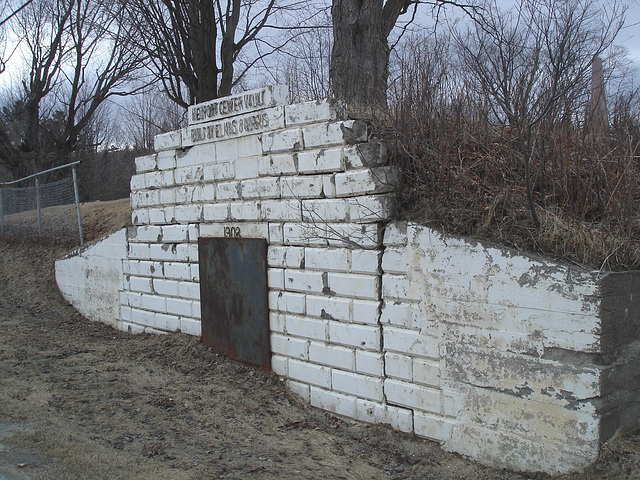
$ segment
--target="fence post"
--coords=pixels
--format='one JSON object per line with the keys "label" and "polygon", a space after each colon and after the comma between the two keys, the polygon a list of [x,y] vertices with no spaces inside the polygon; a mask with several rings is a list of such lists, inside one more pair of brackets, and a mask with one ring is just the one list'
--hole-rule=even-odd
{"label": "fence post", "polygon": [[39,177],[36,177],[36,199],[37,211],[38,225],[38,229],[39,237],[42,237],[42,229],[41,212],[40,189],[40,184]]}
{"label": "fence post", "polygon": [[78,225],[80,240],[80,245],[83,246],[84,244],[83,232],[82,225],[80,203],[78,183],[77,170],[76,165],[73,165],[72,168],[73,179],[75,200],[77,213]]}

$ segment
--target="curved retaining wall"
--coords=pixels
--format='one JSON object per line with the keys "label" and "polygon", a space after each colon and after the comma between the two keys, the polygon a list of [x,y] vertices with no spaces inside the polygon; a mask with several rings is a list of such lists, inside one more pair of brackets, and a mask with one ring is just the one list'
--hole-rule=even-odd
{"label": "curved retaining wall", "polygon": [[[397,170],[386,165],[385,147],[370,138],[365,123],[344,119],[341,104],[323,101],[288,106],[285,87],[274,86],[191,107],[188,128],[156,137],[157,153],[137,159],[131,197],[134,227],[128,231],[126,256],[114,255],[103,270],[122,273],[122,283],[93,276],[96,269],[72,267],[73,257],[57,262],[57,278],[68,299],[86,315],[132,332],[177,330],[200,336],[200,298],[197,238],[226,236],[230,233],[267,239],[272,370],[286,378],[291,389],[317,407],[363,421],[389,424],[397,429],[441,442],[445,449],[459,452],[491,465],[529,471],[563,472],[581,469],[596,459],[600,444],[619,427],[638,427],[639,274],[597,274],[469,240],[445,237],[424,226],[393,221]],[[90,295],[82,295],[82,284],[103,283],[105,308],[87,307]],[[80,255],[91,263],[99,250],[86,250]],[[118,306],[108,300],[118,296]]]}

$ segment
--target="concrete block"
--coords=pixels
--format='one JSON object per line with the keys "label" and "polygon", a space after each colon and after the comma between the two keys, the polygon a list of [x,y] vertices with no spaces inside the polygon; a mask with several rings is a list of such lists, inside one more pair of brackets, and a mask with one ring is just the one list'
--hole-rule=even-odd
{"label": "concrete block", "polygon": [[381,302],[365,300],[353,299],[353,320],[355,323],[364,324],[377,325],[380,313],[380,308]]}
{"label": "concrete block", "polygon": [[411,410],[362,399],[358,399],[356,406],[356,420],[372,423],[386,424],[397,430],[408,433],[413,431],[413,411]]}
{"label": "concrete block", "polygon": [[328,320],[313,319],[306,317],[291,315],[286,315],[286,329],[288,334],[298,337],[306,338],[311,340],[326,341],[328,338]]}
{"label": "concrete block", "polygon": [[271,333],[270,339],[271,349],[272,353],[305,360],[308,360],[308,351],[309,341],[306,339],[296,338],[275,333]]}
{"label": "concrete block", "polygon": [[298,151],[303,149],[304,147],[302,132],[299,128],[295,128],[281,131],[265,133],[262,137],[262,153],[266,154],[291,151]]}
{"label": "concrete block", "polygon": [[384,344],[385,350],[428,358],[439,359],[439,343],[437,338],[424,335],[417,331],[404,329],[383,325]]}
{"label": "concrete block", "polygon": [[258,157],[239,157],[235,159],[236,167],[236,179],[240,180],[245,179],[254,178],[258,177],[259,173],[258,168]]}
{"label": "concrete block", "polygon": [[383,394],[383,379],[357,374],[356,373],[333,369],[332,372],[332,386],[334,390],[344,393],[353,395],[357,397],[377,401],[382,401],[384,397]]}
{"label": "concrete block", "polygon": [[261,216],[263,220],[271,222],[272,221],[300,221],[302,217],[301,212],[301,202],[298,200],[265,200],[260,203]]}
{"label": "concrete block", "polygon": [[280,194],[280,179],[276,177],[268,177],[264,178],[244,180],[241,184],[242,199],[274,198],[279,198]]}
{"label": "concrete block", "polygon": [[295,198],[299,199],[306,198],[313,198],[321,196],[323,185],[323,177],[318,175],[313,176],[290,176],[282,177],[280,182],[282,198]]}
{"label": "concrete block", "polygon": [[298,153],[298,170],[300,174],[308,174],[332,172],[338,172],[344,170],[344,167],[341,148],[330,148],[332,149],[327,149],[311,151],[306,151]]}
{"label": "concrete block", "polygon": [[355,371],[358,373],[380,377],[384,376],[384,358],[382,353],[376,352],[367,352],[359,350],[356,350],[356,367]]}
{"label": "concrete block", "polygon": [[303,220],[314,223],[321,223],[343,221],[348,218],[349,206],[347,199],[312,199],[302,201],[302,210]]}
{"label": "concrete block", "polygon": [[154,150],[158,152],[165,150],[177,149],[182,148],[182,138],[180,130],[174,131],[157,135],[154,138]]}
{"label": "concrete block", "polygon": [[386,395],[388,403],[433,413],[440,414],[441,410],[441,393],[439,389],[423,386],[405,382],[398,380],[388,378],[384,380],[384,391]]}
{"label": "concrete block", "polygon": [[307,315],[324,319],[341,321],[346,322],[350,322],[351,318],[351,310],[352,300],[345,298],[323,296],[307,295],[306,298],[306,303]]}
{"label": "concrete block", "polygon": [[278,155],[271,155],[258,157],[258,173],[262,176],[273,176],[278,177],[282,175],[289,175],[297,173],[296,160],[296,156],[293,154],[282,154]]}
{"label": "concrete block", "polygon": [[369,299],[374,300],[378,298],[379,294],[379,285],[380,281],[379,276],[328,272],[328,286],[331,292],[341,296],[355,297],[361,299]]}
{"label": "concrete block", "polygon": [[345,248],[305,248],[305,268],[326,271],[339,271],[344,272],[349,270],[349,250]]}
{"label": "concrete block", "polygon": [[381,343],[380,327],[376,326],[349,324],[337,322],[329,322],[329,341],[335,343],[343,345],[356,347],[366,350],[380,351]]}
{"label": "concrete block", "polygon": [[342,173],[337,173],[335,177],[336,187],[336,195],[339,197],[372,194],[377,194],[395,191],[399,182],[398,172],[394,167],[388,166],[384,167],[369,168],[357,170],[352,170]]}
{"label": "concrete block", "polygon": [[[151,154],[145,156],[137,157],[135,160],[136,173],[140,174],[143,173],[155,170],[157,167],[156,158],[157,158],[156,154]],[[143,178],[139,175],[133,175],[132,178],[132,187],[133,185],[133,179],[136,178],[138,179]],[[136,182],[140,182],[137,179]]]}
{"label": "concrete block", "polygon": [[332,367],[340,368],[344,370],[348,370],[353,371],[355,366],[354,359],[354,350],[352,349],[312,341],[309,346],[309,361],[315,363]]}
{"label": "concrete block", "polygon": [[300,361],[292,358],[289,362],[289,377],[294,380],[321,387],[327,388],[331,388],[331,369],[327,367]]}
{"label": "concrete block", "polygon": [[340,415],[352,418],[354,418],[356,413],[356,398],[354,397],[323,389],[311,386],[310,391],[310,397],[309,401],[312,406]]}
{"label": "concrete block", "polygon": [[318,122],[340,120],[344,118],[346,114],[346,109],[343,102],[332,100],[319,100],[304,103],[288,105],[285,106],[285,120],[287,126],[301,125]]}
{"label": "concrete block", "polygon": [[389,352],[385,352],[385,372],[389,378],[390,377],[408,381],[409,382],[413,382],[413,359],[407,355]]}

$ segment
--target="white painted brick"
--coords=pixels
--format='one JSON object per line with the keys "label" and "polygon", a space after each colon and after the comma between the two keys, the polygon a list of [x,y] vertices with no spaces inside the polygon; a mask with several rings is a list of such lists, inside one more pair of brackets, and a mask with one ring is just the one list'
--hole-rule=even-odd
{"label": "white painted brick", "polygon": [[279,333],[281,334],[286,333],[286,328],[285,315],[283,314],[271,311],[269,314],[269,328],[271,332]]}
{"label": "white painted brick", "polygon": [[196,336],[202,336],[202,326],[200,320],[196,319],[181,317],[180,320],[180,331],[186,334]]}
{"label": "white painted brick", "polygon": [[286,324],[286,329],[289,334],[294,336],[306,338],[313,340],[327,341],[328,321],[324,320],[314,319],[292,315],[287,315],[285,320]]}
{"label": "white painted brick", "polygon": [[263,153],[271,153],[289,151],[298,151],[303,149],[304,147],[302,132],[300,129],[291,129],[282,131],[266,133],[262,135],[262,141]]}
{"label": "white painted brick", "polygon": [[280,246],[268,245],[267,262],[269,267],[274,267],[283,268],[287,267],[292,268],[303,268],[304,265],[305,251],[303,247]]}
{"label": "white painted brick", "polygon": [[389,352],[385,352],[385,372],[387,376],[412,382],[413,378],[413,359],[406,355]]}
{"label": "white painted brick", "polygon": [[350,299],[336,297],[320,296],[307,295],[306,298],[307,314],[311,316],[333,320],[349,322],[351,318],[351,308],[352,300]]}
{"label": "white painted brick", "polygon": [[162,260],[174,261],[178,258],[176,256],[177,248],[175,244],[152,244],[149,246],[150,254],[150,259],[163,261]]}
{"label": "white painted brick", "polygon": [[349,271],[349,250],[344,248],[305,248],[305,268],[310,269],[315,269],[325,271]]}
{"label": "white painted brick", "polygon": [[355,323],[376,325],[378,322],[380,306],[381,302],[377,301],[359,300],[354,298],[353,303],[353,320]]}
{"label": "white painted brick", "polygon": [[238,140],[234,138],[232,139],[224,140],[216,142],[216,161],[219,163],[227,162],[228,161],[232,161],[238,158]]}
{"label": "white painted brick", "polygon": [[193,301],[176,298],[166,298],[166,305],[167,313],[184,316],[191,316],[193,313]]}
{"label": "white painted brick", "polygon": [[193,264],[190,264],[190,279],[193,281],[199,282],[200,276],[199,268],[199,264],[195,263],[191,263]]}
{"label": "white painted brick", "polygon": [[256,135],[251,135],[247,136],[238,138],[238,146],[237,144],[239,158],[246,157],[254,157],[261,158],[259,157],[262,153],[262,144],[260,140],[260,136]]}
{"label": "white painted brick", "polygon": [[131,313],[132,321],[133,322],[140,325],[149,326],[153,327],[155,324],[155,316],[154,312],[134,308]]}
{"label": "white painted brick", "polygon": [[137,262],[136,269],[136,274],[143,276],[161,277],[164,276],[163,263],[159,262],[141,261]]}
{"label": "white painted brick", "polygon": [[[411,256],[406,247],[387,247],[384,252],[382,266],[384,272],[387,273],[404,275],[410,270],[410,262]],[[385,245],[387,242],[387,237],[390,236],[390,227],[388,226],[385,235]]]}
{"label": "white painted brick", "polygon": [[148,210],[148,222],[152,224],[162,224],[167,223],[167,219],[166,215],[170,212],[174,212],[175,209],[166,207],[164,208],[152,208]]}
{"label": "white painted brick", "polygon": [[397,299],[401,301],[406,300],[413,300],[418,301],[422,300],[421,296],[415,291],[418,289],[410,289],[410,283],[406,275],[398,275],[384,274],[382,277],[382,292],[386,302],[389,299]]}
{"label": "white painted brick", "polygon": [[214,142],[205,144],[199,145],[192,148],[195,152],[195,164],[202,165],[206,164],[210,164],[216,162],[216,148],[217,144]]}
{"label": "white painted brick", "polygon": [[311,200],[302,200],[302,212],[304,221],[317,222],[329,222],[342,221],[348,218],[348,213],[349,207],[347,199],[311,199]]}
{"label": "white painted brick", "polygon": [[175,184],[191,184],[200,182],[204,181],[204,169],[200,166],[186,166],[184,167],[176,168],[174,172],[175,172]]}
{"label": "white painted brick", "polygon": [[232,219],[236,220],[240,220],[255,221],[260,220],[260,211],[259,204],[255,202],[230,202],[230,215]]}
{"label": "white painted brick", "polygon": [[176,189],[172,188],[165,188],[160,190],[160,203],[164,205],[171,204],[175,204],[176,202]]}
{"label": "white painted brick", "polygon": [[221,163],[216,163],[204,165],[202,166],[203,172],[203,180],[206,182],[217,182],[226,180],[230,180],[235,178],[235,162],[225,162]]}
{"label": "white painted brick", "polygon": [[323,175],[323,195],[327,198],[332,198],[336,196],[335,175]]}
{"label": "white painted brick", "polygon": [[383,221],[392,218],[396,210],[396,198],[395,194],[383,194],[381,195],[367,195],[348,199],[349,209],[349,217],[352,222],[372,222]]}
{"label": "white painted brick", "polygon": [[189,264],[181,262],[166,262],[164,265],[164,274],[167,278],[183,280],[188,280],[191,278],[190,273],[190,269]]}
{"label": "white painted brick", "polygon": [[380,328],[375,326],[347,324],[336,322],[329,322],[329,338],[330,342],[344,345],[357,347],[362,349],[379,351],[380,347]]}
{"label": "white painted brick", "polygon": [[188,226],[184,225],[171,225],[167,226],[163,226],[161,230],[162,230],[162,241],[165,242],[175,243],[180,242],[186,242],[188,239]]}
{"label": "white painted brick", "polygon": [[423,335],[416,331],[397,328],[383,325],[384,345],[386,350],[424,357],[438,359],[439,355],[438,340],[433,337]]}
{"label": "white painted brick", "polygon": [[180,223],[192,223],[200,221],[202,216],[203,206],[199,204],[190,204],[186,205],[182,205],[176,206],[174,210],[174,214],[173,218]]}
{"label": "white painted brick", "polygon": [[175,331],[179,330],[180,321],[178,316],[158,313],[154,314],[154,324],[155,328],[162,330],[169,331]]}
{"label": "white painted brick", "polygon": [[277,333],[272,333],[270,337],[271,349],[273,353],[301,359],[308,359],[308,348],[309,340],[297,338],[282,335]]}
{"label": "white painted brick", "polygon": [[441,410],[441,393],[439,389],[424,386],[420,386],[394,379],[385,379],[384,384],[384,391],[386,395],[388,403],[389,403],[439,414]]}
{"label": "white painted brick", "polygon": [[178,282],[174,280],[168,280],[156,278],[153,281],[153,287],[156,292],[161,295],[167,296],[171,296],[178,297]]}
{"label": "white painted brick", "polygon": [[346,146],[343,150],[346,168],[350,169],[354,169],[366,167],[374,167],[384,165],[387,161],[387,151],[385,145],[379,142],[370,142]]}
{"label": "white painted brick", "polygon": [[146,209],[140,209],[132,211],[132,221],[133,225],[149,224],[149,219],[148,210]]}
{"label": "white painted brick", "polygon": [[[230,215],[230,203],[218,203],[211,205],[212,204],[204,205],[203,210],[203,219],[206,221],[224,221],[228,219]],[[203,236],[207,235],[201,234]]]}
{"label": "white painted brick", "polygon": [[193,304],[192,309],[193,313],[192,316],[199,321],[200,321],[201,317],[201,305],[200,301],[194,301]]}
{"label": "white painted brick", "polygon": [[[197,153],[198,149],[193,147],[185,150],[180,150],[176,151],[176,167],[178,168],[186,166],[191,166],[196,164]],[[214,145],[213,143],[208,145]]]}
{"label": "white painted brick", "polygon": [[376,352],[367,352],[359,350],[356,350],[356,372],[359,373],[381,377],[384,375],[384,361],[383,354]]}
{"label": "white painted brick", "polygon": [[285,288],[290,291],[295,291],[305,293],[324,293],[324,286],[322,274],[319,272],[287,269],[285,272]]}
{"label": "white painted brick", "polygon": [[379,273],[379,265],[382,252],[374,250],[351,250],[351,271],[354,273],[377,274]]}
{"label": "white painted brick", "polygon": [[301,213],[301,202],[298,200],[266,200],[260,203],[261,217],[267,221],[300,221],[302,216]]}
{"label": "white painted brick", "polygon": [[384,323],[389,323],[396,326],[405,327],[412,327],[412,308],[410,303],[406,302],[392,301],[390,300],[383,303],[381,314],[380,321]]}
{"label": "white painted brick", "polygon": [[178,149],[182,147],[182,138],[180,130],[170,132],[157,135],[154,138],[154,149],[159,152],[163,150]]}
{"label": "white painted brick", "polygon": [[313,176],[289,176],[281,178],[281,194],[282,198],[312,198],[321,196],[323,185],[323,177],[319,175],[315,175]]}
{"label": "white painted brick", "polygon": [[326,225],[322,224],[300,223],[285,223],[283,229],[284,243],[288,245],[322,245],[326,246],[328,243],[327,236]]}
{"label": "white painted brick", "polygon": [[[305,295],[297,293],[281,291],[271,291],[269,294],[269,308],[273,310],[277,310],[284,312],[298,314],[305,314],[306,307]],[[281,274],[284,271],[280,270]]]}
{"label": "white painted brick", "polygon": [[156,242],[160,240],[162,232],[161,227],[157,226],[141,226],[136,229],[135,234],[135,242]]}
{"label": "white painted brick", "polygon": [[291,359],[289,362],[289,376],[291,379],[326,388],[331,388],[331,369],[327,367]]}
{"label": "white painted brick", "polygon": [[149,294],[142,294],[140,297],[139,304],[140,308],[156,312],[162,313],[166,313],[166,298],[155,295]]}
{"label": "white painted brick", "polygon": [[258,168],[258,157],[240,157],[235,160],[236,164],[236,178],[240,180],[245,179],[254,178],[258,177],[259,173]]}
{"label": "white painted brick", "polygon": [[346,109],[342,102],[322,100],[323,101],[313,101],[285,106],[285,116],[287,126],[298,125],[317,122],[337,120],[343,118],[346,114]]}
{"label": "white painted brick", "polygon": [[310,404],[315,407],[340,415],[352,418],[354,418],[356,413],[356,398],[354,397],[327,390],[322,389],[312,386],[310,390]]}
{"label": "white painted brick", "polygon": [[144,174],[138,174],[132,176],[130,182],[130,188],[132,192],[136,192],[145,189],[145,179]]}
{"label": "white painted brick", "polygon": [[263,156],[258,159],[258,173],[262,176],[276,176],[293,174],[297,173],[296,160],[295,156],[291,154],[284,154],[280,155]]}
{"label": "white painted brick", "polygon": [[309,360],[312,362],[328,366],[340,368],[346,370],[354,371],[354,350],[342,347],[315,342],[311,342],[309,346]]}
{"label": "white painted brick", "polygon": [[143,277],[130,277],[128,280],[129,288],[130,290],[139,292],[148,293],[152,293],[151,283],[151,279]]}
{"label": "white painted brick", "polygon": [[224,182],[216,184],[216,196],[217,200],[235,200],[241,198],[240,185],[242,184],[238,181],[233,181],[229,182]]}
{"label": "white painted brick", "polygon": [[[138,174],[154,170],[157,168],[156,158],[156,154],[149,155],[138,157],[135,160],[136,171]],[[134,175],[132,178],[132,187],[133,185],[133,178],[144,178],[139,175]]]}
{"label": "white painted brick", "polygon": [[306,403],[310,403],[310,385],[290,380],[288,380],[287,383],[288,388],[295,394],[299,396]]}
{"label": "white painted brick", "polygon": [[387,424],[397,430],[407,433],[413,431],[413,411],[399,407],[377,403],[362,399],[358,399],[356,407],[356,419],[364,422]]}
{"label": "white painted brick", "polygon": [[284,240],[283,224],[279,223],[268,223],[268,237],[270,245],[279,244],[283,244]]}
{"label": "white painted brick", "polygon": [[128,257],[131,259],[146,260],[150,260],[150,249],[148,244],[143,244],[129,243],[128,248]]}
{"label": "white painted brick", "polygon": [[200,300],[200,287],[198,283],[188,282],[178,282],[179,296],[186,299]]}
{"label": "white painted brick", "polygon": [[271,368],[273,372],[277,375],[282,376],[288,376],[288,359],[289,358],[277,355],[272,355],[271,360]]}
{"label": "white painted brick", "polygon": [[175,199],[175,203],[181,204],[190,203],[193,201],[195,185],[183,185],[174,189]]}
{"label": "white painted brick", "polygon": [[300,174],[313,173],[335,172],[344,170],[341,148],[335,148],[316,151],[310,151],[300,152],[298,155],[298,170]]}
{"label": "white painted brick", "polygon": [[413,359],[413,381],[417,383],[436,387],[440,387],[440,369],[439,362],[415,358],[417,359]]}
{"label": "white painted brick", "polygon": [[170,151],[162,151],[157,154],[157,168],[160,170],[168,170],[176,168],[176,155],[174,150]]}
{"label": "white painted brick", "polygon": [[454,421],[431,414],[416,411],[414,414],[414,424],[415,434],[421,437],[427,438],[434,441],[445,442],[451,438],[452,431],[455,425]]}
{"label": "white painted brick", "polygon": [[241,184],[242,199],[267,198],[278,198],[280,195],[280,191],[279,178],[273,177],[264,178],[245,180]]}
{"label": "white painted brick", "polygon": [[347,296],[364,299],[378,299],[379,277],[371,275],[348,274],[329,272],[328,279],[329,289],[337,295]]}
{"label": "white painted brick", "polygon": [[267,272],[268,288],[280,290],[284,289],[284,269],[269,268]]}
{"label": "white painted brick", "polygon": [[191,262],[198,262],[198,243],[181,243],[177,245],[177,255],[178,261]]}
{"label": "white painted brick", "polygon": [[383,381],[382,379],[334,369],[332,371],[332,386],[334,390],[356,396],[362,398],[379,401],[383,401]]}
{"label": "white painted brick", "polygon": [[392,167],[388,166],[369,169],[352,170],[342,173],[337,173],[335,177],[337,196],[349,196],[390,192],[396,189],[398,182],[399,184],[397,170]]}
{"label": "white painted brick", "polygon": [[380,224],[339,223],[328,223],[325,225],[326,231],[326,237],[331,245],[348,246],[352,247],[356,246],[360,248],[370,248],[377,247],[380,242]]}
{"label": "white painted brick", "polygon": [[129,322],[132,320],[132,311],[131,307],[127,306],[121,306],[120,311],[120,319],[124,321]]}
{"label": "white painted brick", "polygon": [[212,183],[207,185],[196,185],[193,190],[192,199],[195,202],[207,202],[214,201],[215,197],[215,187]]}
{"label": "white painted brick", "polygon": [[305,148],[310,148],[333,145],[343,144],[348,137],[350,142],[359,142],[367,140],[366,125],[364,122],[351,120],[349,121],[307,126],[303,130],[304,142]]}

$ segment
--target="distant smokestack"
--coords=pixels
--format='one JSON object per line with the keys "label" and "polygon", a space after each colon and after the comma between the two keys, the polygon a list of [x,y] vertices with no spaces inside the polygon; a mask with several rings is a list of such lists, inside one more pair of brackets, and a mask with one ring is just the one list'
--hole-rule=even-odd
{"label": "distant smokestack", "polygon": [[595,57],[592,64],[591,95],[589,110],[590,129],[593,134],[597,136],[601,136],[608,131],[608,117],[605,88],[604,75],[602,61],[599,57]]}

